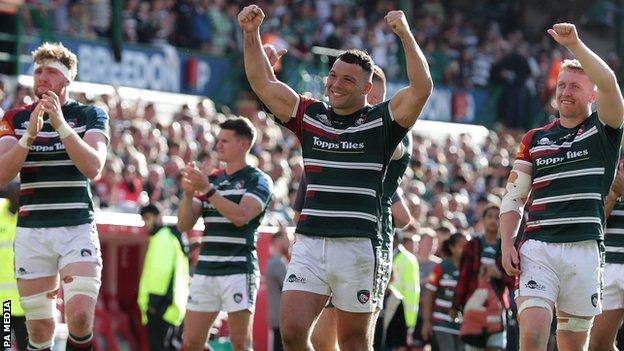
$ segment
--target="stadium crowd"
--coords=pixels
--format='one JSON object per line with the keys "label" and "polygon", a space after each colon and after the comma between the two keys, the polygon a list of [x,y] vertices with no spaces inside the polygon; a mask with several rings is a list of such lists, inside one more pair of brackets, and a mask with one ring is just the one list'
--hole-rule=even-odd
{"label": "stadium crowd", "polygon": [[[544,35],[548,20],[536,26],[535,21],[528,22],[527,6],[521,2],[453,2],[431,0],[413,2],[410,6],[412,29],[428,60],[434,82],[448,87],[462,89],[487,89],[493,85],[500,87],[499,121],[510,128],[532,127],[534,122],[525,117],[532,109],[529,99],[537,102],[537,108],[551,112],[550,98],[554,90],[558,62],[568,54]],[[281,48],[290,50],[286,60],[314,62],[319,57],[311,54],[311,47],[318,46],[336,49],[357,48],[365,49],[391,80],[401,79],[400,48],[393,34],[383,23],[383,15],[398,6],[394,1],[336,1],[320,0],[290,1],[275,0],[259,3],[270,19],[263,27],[263,40]],[[196,1],[187,0],[171,1],[160,0],[146,1],[133,0],[124,2],[123,23],[124,40],[128,42],[189,48],[215,55],[229,55],[234,58],[241,57],[242,35],[236,21],[237,12],[247,1],[202,0]],[[48,28],[54,32],[93,38],[108,36],[111,21],[109,1],[77,1],[59,0],[46,5],[38,4],[27,18],[27,30]],[[608,20],[590,20],[601,17],[605,7],[596,5],[588,14],[596,13],[584,22],[608,25]],[[616,55],[612,53],[605,59],[617,70],[620,64]]]}

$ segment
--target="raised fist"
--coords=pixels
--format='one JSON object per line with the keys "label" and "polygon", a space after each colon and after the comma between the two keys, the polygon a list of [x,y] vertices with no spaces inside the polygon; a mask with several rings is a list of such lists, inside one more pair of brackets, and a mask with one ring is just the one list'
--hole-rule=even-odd
{"label": "raised fist", "polygon": [[576,44],[580,41],[575,25],[570,23],[559,23],[554,25],[552,29],[548,29],[548,33],[552,36],[555,41],[560,44],[566,46]]}
{"label": "raised fist", "polygon": [[395,34],[400,35],[407,33],[410,31],[404,12],[400,10],[389,11],[385,18],[385,20]]}
{"label": "raised fist", "polygon": [[241,28],[245,33],[250,33],[254,31],[258,30],[265,16],[262,10],[256,5],[251,5],[243,8],[238,15],[238,21]]}

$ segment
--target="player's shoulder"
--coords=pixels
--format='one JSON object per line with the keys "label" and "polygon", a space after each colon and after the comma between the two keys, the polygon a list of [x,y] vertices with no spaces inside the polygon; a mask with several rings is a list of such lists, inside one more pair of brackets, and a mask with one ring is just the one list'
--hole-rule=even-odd
{"label": "player's shoulder", "polygon": [[271,178],[267,173],[256,167],[248,167],[248,173],[250,177],[257,178],[260,180],[265,181],[272,183],[272,179]]}
{"label": "player's shoulder", "polygon": [[557,121],[553,121],[545,125],[531,129],[523,136],[523,140],[522,141],[527,144],[531,144],[534,139],[535,141],[535,137],[549,132],[555,128],[557,124]]}
{"label": "player's shoulder", "polygon": [[225,175],[225,169],[215,169],[207,176],[212,179],[218,178],[224,175]]}
{"label": "player's shoulder", "polygon": [[6,111],[3,117],[0,117],[0,120],[3,120],[12,123],[15,117],[20,115],[25,114],[29,116],[31,112],[35,109],[36,105],[36,103],[32,103],[32,104],[21,106],[15,107],[10,109]]}
{"label": "player's shoulder", "polygon": [[67,108],[75,112],[83,114],[87,116],[94,116],[98,118],[108,118],[108,114],[102,107],[92,104],[84,104],[74,100],[72,100],[67,103]]}

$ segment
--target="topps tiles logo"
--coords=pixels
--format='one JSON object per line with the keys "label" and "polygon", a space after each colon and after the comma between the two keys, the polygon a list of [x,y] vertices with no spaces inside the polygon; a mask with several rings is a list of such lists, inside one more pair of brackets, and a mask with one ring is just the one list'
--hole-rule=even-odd
{"label": "topps tiles logo", "polygon": [[315,136],[313,138],[313,144],[315,148],[331,151],[332,150],[347,150],[351,151],[356,150],[364,150],[365,146],[364,142],[359,142],[359,143],[347,141],[336,141],[338,142],[327,141]]}

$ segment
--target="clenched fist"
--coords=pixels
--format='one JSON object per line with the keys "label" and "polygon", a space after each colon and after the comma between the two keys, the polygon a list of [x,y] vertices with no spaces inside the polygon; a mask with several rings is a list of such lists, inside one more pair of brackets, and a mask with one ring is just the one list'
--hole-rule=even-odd
{"label": "clenched fist", "polygon": [[399,10],[389,11],[385,18],[385,20],[395,34],[399,36],[410,32],[409,26],[407,20],[403,11]]}
{"label": "clenched fist", "polygon": [[570,23],[559,23],[554,25],[552,29],[548,29],[548,33],[552,36],[555,41],[560,44],[566,46],[573,45],[579,43],[580,41],[575,25]]}
{"label": "clenched fist", "polygon": [[258,30],[265,16],[262,10],[256,5],[251,5],[243,8],[238,15],[238,21],[241,28],[245,33],[250,33]]}

